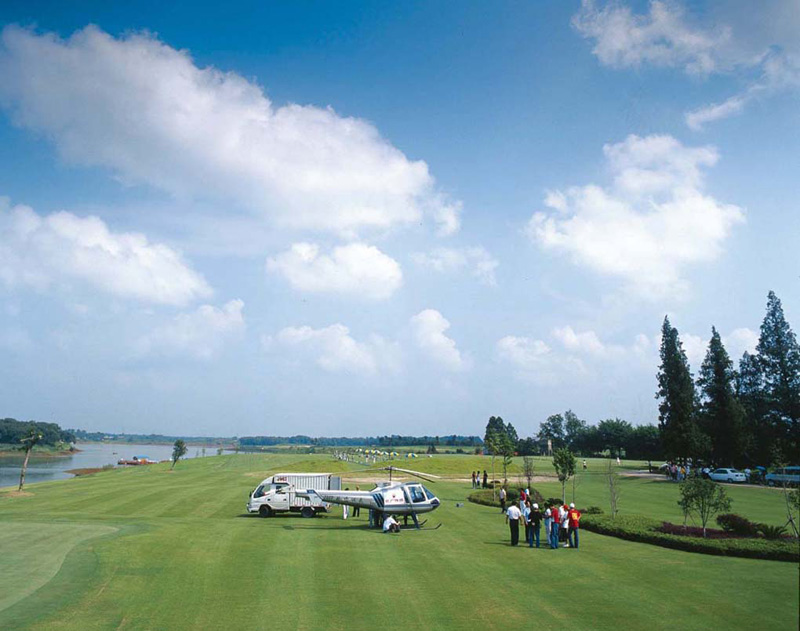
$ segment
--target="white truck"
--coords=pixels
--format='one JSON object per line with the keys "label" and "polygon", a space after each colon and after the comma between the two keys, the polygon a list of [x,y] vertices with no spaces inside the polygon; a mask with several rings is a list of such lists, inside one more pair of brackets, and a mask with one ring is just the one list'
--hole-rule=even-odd
{"label": "white truck", "polygon": [[247,508],[248,513],[257,513],[263,517],[270,517],[283,512],[300,512],[303,517],[313,517],[320,512],[328,512],[330,504],[323,502],[318,498],[308,499],[296,495],[295,490],[305,491],[309,489],[322,490],[341,490],[341,478],[328,473],[279,473],[265,479],[250,493]]}

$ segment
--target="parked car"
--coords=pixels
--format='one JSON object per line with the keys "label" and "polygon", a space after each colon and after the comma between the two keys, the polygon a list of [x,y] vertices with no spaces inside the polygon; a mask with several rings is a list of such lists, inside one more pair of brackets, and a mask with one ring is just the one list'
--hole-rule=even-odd
{"label": "parked car", "polygon": [[800,485],[800,466],[791,466],[777,469],[773,472],[769,473],[765,476],[766,483],[770,486],[782,486],[784,482],[791,486],[796,486]]}
{"label": "parked car", "polygon": [[744,473],[732,468],[718,468],[708,474],[710,479],[719,482],[727,482],[731,483],[738,482],[744,483],[746,481],[746,477]]}

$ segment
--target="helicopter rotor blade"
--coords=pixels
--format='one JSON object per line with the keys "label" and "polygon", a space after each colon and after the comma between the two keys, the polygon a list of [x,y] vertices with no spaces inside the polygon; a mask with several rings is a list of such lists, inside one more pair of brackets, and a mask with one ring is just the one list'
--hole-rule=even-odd
{"label": "helicopter rotor blade", "polygon": [[405,473],[415,476],[430,482],[434,482],[438,479],[440,479],[440,476],[432,475],[434,474],[423,473],[411,470],[395,467],[390,467],[394,471]]}
{"label": "helicopter rotor blade", "polygon": [[375,467],[350,471],[342,472],[341,475],[354,474],[358,474],[370,472],[379,472],[379,471],[392,473],[395,472],[404,473],[415,476],[430,482],[435,483],[436,479],[440,479],[440,476],[429,474],[392,466],[387,466],[385,467]]}

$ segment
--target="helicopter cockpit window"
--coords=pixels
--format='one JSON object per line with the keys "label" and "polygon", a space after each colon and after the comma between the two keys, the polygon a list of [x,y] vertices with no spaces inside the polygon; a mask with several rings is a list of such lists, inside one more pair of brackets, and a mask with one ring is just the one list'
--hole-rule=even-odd
{"label": "helicopter cockpit window", "polygon": [[430,490],[423,486],[423,488],[428,498],[428,499],[432,499],[436,496]]}
{"label": "helicopter cockpit window", "polygon": [[420,502],[424,502],[426,499],[425,495],[421,486],[410,486],[409,490],[412,502],[416,503]]}

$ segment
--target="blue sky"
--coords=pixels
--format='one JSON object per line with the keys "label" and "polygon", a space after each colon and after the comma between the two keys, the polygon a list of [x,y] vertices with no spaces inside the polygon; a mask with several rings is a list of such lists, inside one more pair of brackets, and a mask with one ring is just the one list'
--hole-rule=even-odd
{"label": "blue sky", "polygon": [[724,2],[358,3],[247,2],[232,12],[215,4],[7,3],[0,8],[0,283],[1,415],[111,431],[230,435],[285,434],[481,433],[488,416],[500,414],[527,436],[550,414],[570,408],[589,421],[618,416],[637,424],[656,421],[655,383],[659,328],[666,313],[680,331],[695,371],[714,324],[736,358],[755,344],[769,289],[777,291],[792,325],[800,318],[797,200],[800,196],[800,9],[796,1],[769,1],[754,15],[747,1]]}

